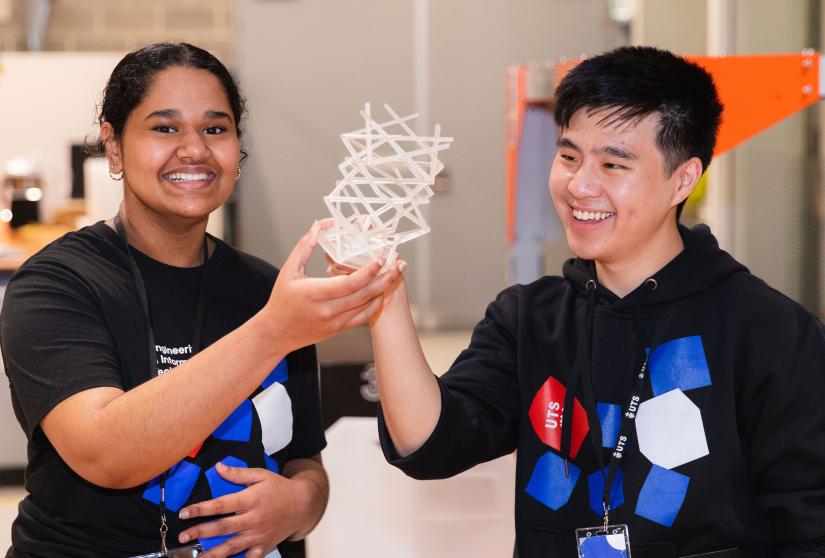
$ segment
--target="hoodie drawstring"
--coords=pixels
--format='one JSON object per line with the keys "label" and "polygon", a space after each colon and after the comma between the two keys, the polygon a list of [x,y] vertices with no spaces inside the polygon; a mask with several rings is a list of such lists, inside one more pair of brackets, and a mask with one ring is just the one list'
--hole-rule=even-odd
{"label": "hoodie drawstring", "polygon": [[[571,441],[573,428],[575,399],[580,381],[583,388],[584,409],[590,429],[589,436],[601,463],[603,459],[602,452],[602,430],[596,407],[591,370],[592,358],[593,326],[595,311],[597,285],[595,280],[589,279],[585,285],[586,293],[584,304],[580,307],[576,317],[576,336],[577,350],[566,389],[561,428],[561,444],[560,451],[564,459],[565,475],[569,476],[568,461],[573,458],[571,454]],[[634,366],[638,349],[638,325],[641,308],[646,297],[658,287],[657,281],[649,277],[643,284],[644,288],[635,302],[633,310],[631,342],[633,349],[631,355],[631,367]]]}
{"label": "hoodie drawstring", "polygon": [[572,458],[571,451],[571,440],[573,427],[575,398],[582,373],[582,369],[586,366],[589,370],[590,339],[592,335],[592,327],[595,305],[597,285],[595,281],[591,279],[585,285],[586,295],[584,304],[580,307],[575,320],[577,350],[576,355],[566,389],[561,426],[561,453],[564,458],[565,470],[565,475],[569,477],[568,460]]}

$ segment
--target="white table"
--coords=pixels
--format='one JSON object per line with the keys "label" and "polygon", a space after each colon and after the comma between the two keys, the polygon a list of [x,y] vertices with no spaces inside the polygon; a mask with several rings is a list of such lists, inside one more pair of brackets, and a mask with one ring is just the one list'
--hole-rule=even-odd
{"label": "white table", "polygon": [[307,540],[307,558],[357,557],[362,558],[450,558],[461,556],[500,558],[512,555],[514,539],[513,519],[515,459],[512,455],[481,465],[450,479],[434,481],[416,481],[386,463],[378,443],[375,418],[344,417],[327,430],[328,447],[323,453],[324,463],[330,477],[331,489],[329,505],[324,518]]}

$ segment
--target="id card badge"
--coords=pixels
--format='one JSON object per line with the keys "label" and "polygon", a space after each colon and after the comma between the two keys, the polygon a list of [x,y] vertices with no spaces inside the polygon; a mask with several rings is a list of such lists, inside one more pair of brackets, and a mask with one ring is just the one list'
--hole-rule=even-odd
{"label": "id card badge", "polygon": [[629,539],[629,533],[627,525],[621,524],[619,525],[611,525],[577,529],[575,533],[579,558],[631,558]]}

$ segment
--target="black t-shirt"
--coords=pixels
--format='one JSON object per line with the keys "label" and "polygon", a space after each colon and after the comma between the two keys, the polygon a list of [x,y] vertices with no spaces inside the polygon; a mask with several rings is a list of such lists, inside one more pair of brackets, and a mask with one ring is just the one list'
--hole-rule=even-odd
{"label": "black t-shirt", "polygon": [[[81,390],[105,386],[129,389],[149,379],[151,372],[148,327],[127,257],[118,235],[100,222],[56,241],[24,264],[9,283],[0,320],[0,339],[15,412],[29,439],[26,487],[30,494],[23,501],[12,529],[13,557],[122,557],[159,550],[159,479],[129,490],[102,489],[80,478],[61,459],[38,425],[55,405]],[[282,363],[275,363],[267,379],[197,448],[170,470],[166,483],[166,500],[170,542],[193,522],[178,520],[176,512],[186,505],[242,489],[221,479],[213,467],[219,460],[229,465],[266,468],[278,472],[288,460],[317,454],[325,445],[319,410],[317,363],[313,346],[290,353]],[[191,358],[195,313],[203,268],[174,268],[132,250],[147,289],[159,373],[164,373]],[[205,265],[207,276],[206,307],[202,336],[204,348],[242,324],[266,303],[278,270],[217,240],[215,251]],[[219,544],[221,540],[201,540],[206,548]],[[171,430],[187,425],[166,425]]]}

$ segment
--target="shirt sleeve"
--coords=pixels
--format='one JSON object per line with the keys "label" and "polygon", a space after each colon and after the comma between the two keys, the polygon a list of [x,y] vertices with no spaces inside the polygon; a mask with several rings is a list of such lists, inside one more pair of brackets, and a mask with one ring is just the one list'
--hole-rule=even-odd
{"label": "shirt sleeve", "polygon": [[123,387],[117,350],[102,314],[85,285],[67,270],[57,265],[44,262],[26,265],[13,277],[6,290],[0,322],[0,346],[19,420],[30,439],[43,418],[59,403],[74,394],[95,387]]}
{"label": "shirt sleeve", "polygon": [[510,453],[516,449],[519,411],[519,396],[516,371],[516,298],[513,289],[503,292],[487,309],[484,319],[476,325],[468,348],[462,352],[448,372],[438,379],[441,395],[441,412],[434,431],[420,449],[403,458],[398,455],[385,424],[383,414],[379,411],[379,435],[385,455],[390,464],[398,467],[411,477],[422,479],[446,478],[464,471],[476,465]]}
{"label": "shirt sleeve", "polygon": [[293,409],[293,437],[286,459],[309,458],[319,453],[327,445],[321,419],[320,404],[319,373],[315,347],[310,345],[288,355],[289,391]]}
{"label": "shirt sleeve", "polygon": [[772,520],[774,536],[780,548],[779,556],[799,558],[825,556],[825,404],[825,335],[818,320],[807,315],[799,318],[775,356],[767,362],[755,385],[749,386],[747,399],[749,403],[744,419],[748,442],[752,478],[757,491],[756,506]]}

